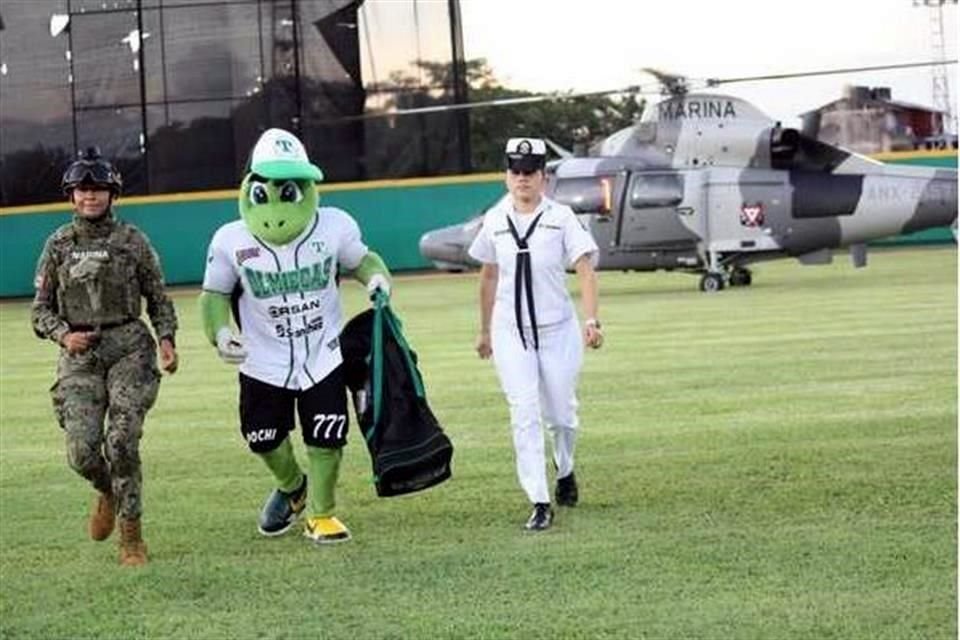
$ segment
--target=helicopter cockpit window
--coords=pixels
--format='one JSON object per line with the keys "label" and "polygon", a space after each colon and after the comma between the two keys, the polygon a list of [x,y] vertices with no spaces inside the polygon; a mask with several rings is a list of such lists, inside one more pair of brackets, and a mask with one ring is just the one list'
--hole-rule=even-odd
{"label": "helicopter cockpit window", "polygon": [[681,175],[672,174],[635,174],[631,182],[629,197],[630,205],[634,208],[645,208],[675,206],[681,203],[683,199],[683,180]]}
{"label": "helicopter cockpit window", "polygon": [[548,195],[553,199],[572,208],[575,213],[594,213],[604,215],[609,215],[611,211],[615,176],[580,177],[574,178],[555,178],[553,186],[553,193]]}

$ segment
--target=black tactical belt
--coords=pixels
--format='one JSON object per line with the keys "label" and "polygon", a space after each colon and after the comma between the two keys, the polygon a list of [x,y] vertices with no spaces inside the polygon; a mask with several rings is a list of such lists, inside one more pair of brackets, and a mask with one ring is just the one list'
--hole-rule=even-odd
{"label": "black tactical belt", "polygon": [[127,319],[122,321],[99,324],[99,326],[82,324],[73,324],[69,325],[72,332],[86,332],[98,330],[104,330],[116,328],[127,325],[135,321],[135,319]]}

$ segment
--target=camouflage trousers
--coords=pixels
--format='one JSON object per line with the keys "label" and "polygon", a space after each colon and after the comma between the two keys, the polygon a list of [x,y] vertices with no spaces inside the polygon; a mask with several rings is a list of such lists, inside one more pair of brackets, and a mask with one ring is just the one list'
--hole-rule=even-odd
{"label": "camouflage trousers", "polygon": [[58,364],[57,381],[51,390],[55,415],[65,434],[67,458],[69,465],[101,492],[113,492],[120,518],[138,518],[142,511],[142,481],[139,445],[146,413],[154,404],[159,388],[160,374],[156,364],[156,343],[144,323],[137,321],[120,327],[104,330],[95,346],[83,353],[71,355],[62,349]]}

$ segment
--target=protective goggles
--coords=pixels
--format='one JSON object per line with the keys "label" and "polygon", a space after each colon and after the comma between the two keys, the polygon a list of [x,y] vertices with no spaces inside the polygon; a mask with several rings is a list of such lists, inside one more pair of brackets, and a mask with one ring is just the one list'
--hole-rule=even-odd
{"label": "protective goggles", "polygon": [[71,166],[64,175],[63,182],[67,185],[74,185],[87,183],[115,187],[118,183],[116,175],[111,168],[102,163],[93,162],[89,163],[79,162]]}

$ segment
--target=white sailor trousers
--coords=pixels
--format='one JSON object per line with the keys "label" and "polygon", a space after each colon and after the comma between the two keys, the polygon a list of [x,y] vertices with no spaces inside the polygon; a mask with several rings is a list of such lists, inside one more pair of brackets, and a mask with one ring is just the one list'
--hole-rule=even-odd
{"label": "white sailor trousers", "polygon": [[583,343],[579,325],[575,316],[571,316],[567,321],[539,328],[539,349],[534,349],[532,331],[525,330],[526,350],[514,323],[494,324],[491,336],[494,364],[509,405],[518,477],[521,486],[532,503],[550,502],[547,480],[544,437],[541,426],[541,418],[553,436],[554,462],[557,468],[557,477],[564,477],[573,471],[576,431],[578,427],[576,386],[583,359]]}

